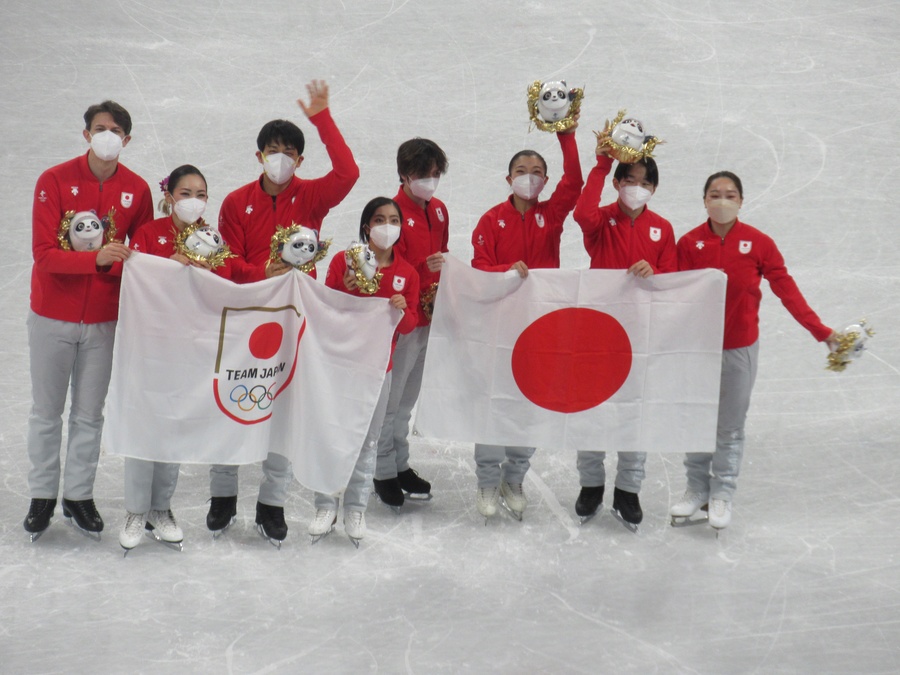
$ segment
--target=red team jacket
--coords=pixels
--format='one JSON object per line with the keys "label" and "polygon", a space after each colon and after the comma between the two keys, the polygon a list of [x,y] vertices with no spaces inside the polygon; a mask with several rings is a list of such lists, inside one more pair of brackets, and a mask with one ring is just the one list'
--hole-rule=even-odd
{"label": "red team jacket", "polygon": [[[329,110],[325,109],[309,119],[317,129],[332,163],[332,170],[324,176],[314,179],[302,179],[294,176],[286,189],[274,198],[262,190],[262,177],[228,194],[223,202],[219,216],[219,231],[237,258],[231,260],[232,279],[241,284],[265,279],[265,265],[270,253],[270,243],[277,226],[288,227],[296,223],[319,231],[325,215],[349,193],[359,176],[359,170],[349,149],[331,117]],[[315,270],[310,274],[315,277]]]}
{"label": "red team jacket", "polygon": [[505,272],[514,263],[521,260],[530,268],[558,268],[560,264],[560,242],[564,221],[575,205],[581,191],[583,180],[574,134],[557,134],[563,155],[563,176],[550,198],[537,204],[523,215],[513,206],[512,197],[492,208],[481,217],[472,235],[474,254],[471,266],[484,271]]}
{"label": "red team jacket", "polygon": [[378,291],[372,295],[366,295],[356,290],[347,290],[342,279],[348,270],[344,251],[337,252],[331,260],[326,274],[325,285],[330,288],[362,297],[372,297],[389,298],[397,294],[402,294],[406,300],[407,306],[392,338],[391,357],[387,370],[391,371],[393,351],[399,334],[406,334],[412,331],[417,325],[419,294],[419,280],[415,269],[394,250],[394,259],[392,265],[377,270],[383,274]]}
{"label": "red team jacket", "polygon": [[[403,219],[401,236],[393,248],[395,254],[399,254],[414,267],[418,275],[420,295],[431,287],[432,283],[439,281],[440,273],[431,273],[425,262],[426,258],[435,252],[448,252],[449,228],[449,216],[445,203],[433,198],[426,203],[426,209],[420,208],[401,188],[395,200],[401,208]],[[418,326],[427,326],[429,322],[424,311],[418,311]],[[420,308],[418,299],[415,305]]]}
{"label": "red team jacket", "polygon": [[145,181],[119,162],[115,175],[101,184],[91,171],[88,164],[88,152],[81,156],[46,170],[37,180],[33,205],[33,260],[30,307],[36,314],[50,319],[90,324],[117,320],[121,264],[100,269],[96,267],[97,252],[66,251],[60,247],[57,237],[60,223],[67,211],[93,211],[102,218],[114,210],[116,240],[123,242],[134,234],[139,226],[153,218],[153,209],[150,189]]}
{"label": "red team jacket", "polygon": [[761,296],[760,286],[762,278],[766,278],[772,290],[793,317],[819,341],[825,340],[831,332],[807,304],[795,282],[786,269],[782,256],[771,237],[738,220],[724,238],[717,237],[707,221],[679,238],[677,246],[679,270],[713,268],[723,270],[727,276],[724,339],[723,349],[734,349],[748,346],[757,341],[759,333],[759,308]]}
{"label": "red team jacket", "polygon": [[[179,233],[170,215],[147,223],[140,228],[130,242],[130,246],[133,250],[160,257],[169,258],[175,253],[175,240]],[[226,279],[230,278],[230,262],[234,259],[228,259],[225,264],[211,271],[216,274]]]}
{"label": "red team jacket", "polygon": [[675,272],[678,268],[676,241],[671,223],[646,208],[633,220],[621,210],[617,201],[603,207],[598,207],[605,181],[612,168],[613,159],[601,154],[597,159],[597,164],[590,172],[583,191],[575,207],[573,217],[582,229],[585,248],[591,257],[590,267],[596,269],[626,269],[640,260],[645,260],[653,267],[654,273]]}

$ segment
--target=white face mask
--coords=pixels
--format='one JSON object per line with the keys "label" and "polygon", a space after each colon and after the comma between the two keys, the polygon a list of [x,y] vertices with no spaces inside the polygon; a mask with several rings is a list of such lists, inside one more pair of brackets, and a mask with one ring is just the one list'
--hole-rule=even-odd
{"label": "white face mask", "polygon": [[108,130],[91,135],[91,149],[98,158],[104,161],[110,161],[116,159],[119,155],[123,147],[123,141],[118,135]]}
{"label": "white face mask", "polygon": [[198,198],[186,198],[175,202],[173,209],[176,216],[184,223],[188,225],[192,224],[201,218],[205,211],[206,206],[206,202]]}
{"label": "white face mask", "polygon": [[536,198],[541,192],[546,182],[544,177],[533,174],[524,174],[518,176],[513,179],[511,184],[514,194],[524,200],[529,201]]}
{"label": "white face mask", "polygon": [[438,187],[439,182],[439,178],[434,177],[430,178],[409,179],[409,188],[413,195],[425,201],[429,201]]}
{"label": "white face mask", "polygon": [[382,250],[387,249],[394,245],[399,238],[401,231],[400,225],[388,224],[372,226],[369,233],[369,240]]}
{"label": "white face mask", "polygon": [[635,185],[628,185],[619,189],[619,196],[626,207],[632,210],[638,210],[647,204],[653,193],[649,190],[641,186]]}
{"label": "white face mask", "polygon": [[288,182],[293,175],[296,169],[296,160],[293,159],[282,153],[272,153],[274,154],[264,155],[264,170],[269,179],[275,184],[280,185]]}
{"label": "white face mask", "polygon": [[707,202],[706,207],[708,215],[715,222],[725,224],[730,223],[736,219],[741,205],[734,201],[726,199],[716,199]]}

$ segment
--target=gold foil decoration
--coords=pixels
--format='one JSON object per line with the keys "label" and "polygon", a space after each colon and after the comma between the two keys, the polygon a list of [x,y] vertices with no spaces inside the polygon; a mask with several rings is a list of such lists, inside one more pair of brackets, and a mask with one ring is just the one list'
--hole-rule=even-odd
{"label": "gold foil decoration", "polygon": [[580,106],[584,95],[582,88],[573,88],[568,91],[572,96],[566,116],[560,120],[549,122],[543,119],[538,110],[538,101],[540,97],[540,91],[543,83],[537,79],[527,88],[527,105],[531,121],[540,131],[553,132],[560,132],[567,131],[575,125],[575,117],[580,111]]}
{"label": "gold foil decoration", "polygon": [[[290,228],[284,228],[276,225],[276,231],[271,240],[270,245],[270,256],[266,263],[266,267],[275,262],[286,262],[281,257],[281,251],[283,246],[287,244],[291,236],[299,231],[302,226],[293,222]],[[308,275],[315,267],[316,263],[325,258],[332,242],[331,239],[323,241],[319,241],[319,247],[317,252],[311,260],[301,265],[290,265],[296,269]]]}
{"label": "gold foil decoration", "polygon": [[373,295],[379,290],[381,281],[384,273],[377,271],[371,279],[367,278],[359,262],[359,256],[364,254],[365,245],[356,243],[347,248],[345,253],[349,261],[351,269],[354,273],[357,283],[359,292],[368,295]]}
{"label": "gold foil decoration", "polygon": [[[69,238],[69,230],[72,222],[75,216],[78,212],[71,210],[67,210],[61,220],[57,235],[57,240],[62,250],[70,251],[73,250]],[[113,206],[105,217],[99,219],[101,223],[108,226],[104,228],[103,245],[104,246],[114,239],[117,232],[115,222],[115,209]]]}
{"label": "gold foil decoration", "polygon": [[874,330],[868,327],[865,318],[858,323],[847,327],[844,331],[837,334],[838,342],[838,347],[828,355],[828,364],[825,369],[841,373],[851,361],[860,357],[865,348],[864,345],[867,338],[875,335]]}
{"label": "gold foil decoration", "polygon": [[430,324],[433,314],[435,300],[438,288],[438,282],[433,282],[426,290],[421,293],[420,303],[426,318]]}
{"label": "gold foil decoration", "polygon": [[646,136],[640,151],[618,143],[611,138],[612,132],[625,117],[627,111],[622,108],[612,122],[606,120],[603,131],[594,133],[597,140],[596,155],[607,154],[622,163],[629,164],[637,162],[646,157],[653,157],[652,152],[658,144],[665,142],[653,136]]}
{"label": "gold foil decoration", "polygon": [[[175,240],[175,248],[176,252],[182,254],[190,260],[196,262],[208,263],[213,270],[224,265],[228,258],[237,257],[230,250],[226,242],[222,239],[221,247],[215,252],[206,256],[201,255],[187,248],[186,243],[187,239],[198,230],[204,228],[212,229],[202,219],[198,219],[196,222],[184,228],[177,236]],[[222,234],[217,232],[220,238]]]}

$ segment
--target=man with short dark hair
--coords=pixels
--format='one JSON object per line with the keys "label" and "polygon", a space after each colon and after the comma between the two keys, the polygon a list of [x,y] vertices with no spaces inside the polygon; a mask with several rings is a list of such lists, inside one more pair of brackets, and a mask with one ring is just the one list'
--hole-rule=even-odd
{"label": "man with short dark hair", "polygon": [[[83,137],[91,145],[86,154],[44,171],[36,183],[33,206],[33,262],[28,330],[33,403],[28,423],[27,446],[32,468],[28,476],[31,504],[23,526],[34,542],[47,528],[56,506],[61,475],[60,460],[63,413],[70,384],[72,393],[63,484],[63,514],[83,531],[98,538],[104,523],[93,502],[93,486],[99,455],[104,405],[110,377],[122,262],[130,253],[124,241],[153,216],[151,194],[146,182],[117,161],[120,152],[131,140],[131,117],[122,106],[107,100],[86,110]],[[79,214],[93,214],[104,230],[103,245],[84,250],[69,235],[69,226],[80,220]]]}
{"label": "man with short dark hair", "polygon": [[[301,179],[294,175],[302,162],[305,140],[302,131],[289,120],[273,120],[262,127],[257,139],[257,158],[264,170],[259,178],[227,195],[220,210],[219,230],[236,258],[231,260],[232,280],[238,283],[248,283],[283,274],[293,268],[282,260],[268,264],[271,241],[277,226],[288,228],[295,224],[306,226],[318,232],[327,213],[344,199],[358,179],[359,171],[352,154],[330,114],[327,83],[313,80],[307,87],[311,103],[298,100],[299,106],[317,129],[332,163],[332,170],[324,176],[313,179]],[[256,523],[261,534],[275,544],[286,539],[288,529],[284,519],[284,505],[292,475],[290,461],[282,455],[271,452],[262,465],[265,476],[260,488],[256,511]],[[207,527],[214,532],[221,532],[235,520],[238,488],[238,467],[231,465],[213,465],[210,470],[210,507],[207,517]]]}

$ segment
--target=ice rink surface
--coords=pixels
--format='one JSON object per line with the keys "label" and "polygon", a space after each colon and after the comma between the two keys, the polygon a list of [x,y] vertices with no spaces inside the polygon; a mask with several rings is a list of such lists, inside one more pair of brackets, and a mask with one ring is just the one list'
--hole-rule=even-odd
{"label": "ice rink surface", "polygon": [[[900,339],[900,250],[895,203],[900,170],[900,5],[894,0],[611,2],[346,1],[36,3],[7,0],[0,25],[1,203],[4,209],[0,288],[0,673],[900,673]],[[451,252],[468,261],[476,218],[509,194],[504,179],[511,154],[528,146],[545,153],[554,185],[562,165],[554,136],[529,130],[524,92],[531,81],[562,78],[586,89],[578,138],[584,175],[593,165],[594,131],[624,106],[667,143],[656,150],[662,181],[650,205],[682,234],[705,219],[700,193],[707,174],[729,168],[745,180],[743,219],[773,236],[812,307],[835,329],[865,317],[877,331],[864,358],[839,375],[824,370],[826,350],[797,325],[767,288],[763,299],[761,364],[747,427],[747,448],[731,527],[718,539],[707,526],[671,529],[666,511],[685,489],[680,456],[651,454],[641,497],[646,516],[638,536],[626,531],[608,512],[580,527],[572,509],[579,488],[574,453],[539,448],[524,488],[531,501],[522,524],[502,515],[486,525],[474,508],[475,481],[471,447],[418,439],[412,465],[433,482],[434,501],[407,506],[399,517],[373,499],[367,515],[369,533],[357,551],[340,531],[311,548],[304,531],[313,511],[311,492],[296,484],[286,508],[290,534],[279,552],[252,528],[260,467],[243,469],[238,523],[217,542],[206,532],[207,466],[183,466],[173,508],[187,536],[181,554],[147,540],[124,560],[116,536],[124,515],[121,458],[102,455],[94,495],[108,526],[99,544],[55,520],[40,541],[30,544],[21,526],[28,504],[25,427],[31,399],[24,320],[29,303],[31,193],[40,171],[85,151],[81,116],[88,105],[112,97],[130,110],[136,126],[121,159],[152,185],[184,161],[200,166],[208,178],[212,219],[224,195],[258,176],[254,142],[261,124],[278,116],[296,120],[309,138],[300,176],[320,176],[330,168],[324,149],[295,101],[313,77],[328,80],[333,114],[363,173],[349,197],[326,218],[323,232],[341,248],[354,237],[361,208],[370,197],[396,193],[395,147],[410,136],[431,137],[447,151],[451,167],[436,193],[451,211]],[[563,238],[563,266],[588,266],[577,226],[570,220]],[[610,459],[606,506],[611,502],[613,466]]]}

